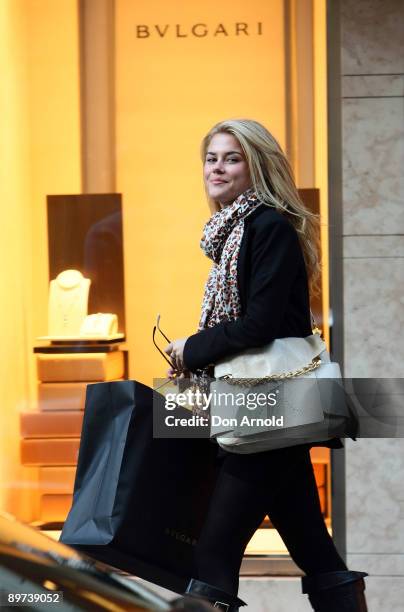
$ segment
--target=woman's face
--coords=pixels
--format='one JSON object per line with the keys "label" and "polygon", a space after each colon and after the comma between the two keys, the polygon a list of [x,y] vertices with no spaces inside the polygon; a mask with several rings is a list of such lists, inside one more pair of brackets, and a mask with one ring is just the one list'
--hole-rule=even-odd
{"label": "woman's face", "polygon": [[233,135],[226,133],[218,133],[213,136],[208,146],[204,164],[204,179],[207,192],[210,198],[219,202],[222,208],[232,203],[237,197],[251,186],[251,180],[248,165],[241,147],[238,141]]}

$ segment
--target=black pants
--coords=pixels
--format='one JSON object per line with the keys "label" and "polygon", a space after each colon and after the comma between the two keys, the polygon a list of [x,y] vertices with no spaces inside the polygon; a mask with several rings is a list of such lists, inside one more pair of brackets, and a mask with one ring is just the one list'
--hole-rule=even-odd
{"label": "black pants", "polygon": [[321,511],[320,503],[308,446],[303,445],[294,447],[247,455],[240,455],[226,452],[222,462],[219,476],[211,501],[206,521],[196,548],[197,578],[233,594],[237,594],[240,568],[245,548],[267,514],[282,538],[293,560],[307,574],[348,569],[338,553],[326,527]]}

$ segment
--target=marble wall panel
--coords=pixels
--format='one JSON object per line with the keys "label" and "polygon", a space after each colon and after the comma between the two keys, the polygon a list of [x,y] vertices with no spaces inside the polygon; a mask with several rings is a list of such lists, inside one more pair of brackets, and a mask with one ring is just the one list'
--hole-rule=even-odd
{"label": "marble wall panel", "polygon": [[394,378],[403,376],[404,368],[404,343],[402,339],[402,331],[404,327],[404,257],[384,257],[348,258],[343,260],[344,264],[344,336],[345,358],[344,375],[349,378],[364,377]]}
{"label": "marble wall panel", "polygon": [[370,576],[365,578],[366,588],[365,592],[368,604],[368,612],[403,612],[404,588],[404,577],[391,577],[385,576],[381,577],[375,576]]}
{"label": "marble wall panel", "polygon": [[[404,489],[403,485],[404,463],[404,439],[360,439],[354,442],[348,438],[345,445],[347,454],[346,469],[346,493],[347,549],[349,554],[377,554],[402,555],[404,551]],[[362,571],[369,571],[365,566]]]}
{"label": "marble wall panel", "polygon": [[301,593],[301,582],[299,578],[286,578],[282,577],[260,578],[257,577],[253,578],[243,578],[240,580],[239,597],[248,603],[246,610],[251,610],[251,612],[292,612],[308,612],[312,609],[310,604],[306,595]]}
{"label": "marble wall panel", "polygon": [[342,77],[342,98],[382,97],[395,97],[404,96],[404,74],[388,75],[346,75]]}
{"label": "marble wall panel", "polygon": [[404,73],[404,38],[403,34],[404,4],[403,0],[341,0],[342,52],[342,74],[383,74]]}
{"label": "marble wall panel", "polygon": [[376,237],[373,235],[343,236],[343,251],[345,259],[381,258],[404,258],[404,235],[379,235]]}
{"label": "marble wall panel", "polygon": [[349,553],[347,556],[347,565],[352,570],[368,572],[370,576],[391,576],[403,578],[404,576],[404,553],[391,553],[379,552],[370,554],[366,553]]}
{"label": "marble wall panel", "polygon": [[404,234],[404,98],[374,98],[346,99],[343,102],[343,235],[374,234]]}

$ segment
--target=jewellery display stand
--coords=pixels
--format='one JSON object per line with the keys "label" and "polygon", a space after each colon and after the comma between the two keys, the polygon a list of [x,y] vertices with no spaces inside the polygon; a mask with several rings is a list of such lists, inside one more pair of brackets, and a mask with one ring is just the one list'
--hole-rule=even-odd
{"label": "jewellery display stand", "polygon": [[54,336],[58,337],[79,335],[81,327],[87,315],[88,307],[88,302],[91,280],[84,277],[82,273],[77,270],[69,269],[60,272],[56,278],[50,281],[48,315],[48,332],[51,339]]}
{"label": "jewellery display stand", "polygon": [[[38,387],[37,411],[20,413],[21,439],[21,464],[38,470],[39,493],[39,514],[33,524],[42,528],[60,529],[71,506],[87,385],[95,382],[128,379],[128,352],[125,346],[125,328],[121,202],[119,194],[86,195],[80,196],[49,196],[48,204],[49,282],[50,280],[48,334],[38,338],[39,342],[33,349],[36,356]],[[96,313],[88,316],[87,311]]]}
{"label": "jewellery display stand", "polygon": [[78,454],[87,384],[109,380],[117,380],[127,378],[127,351],[117,344],[103,343],[89,345],[38,346],[34,348],[37,359],[38,383],[38,412],[21,413],[21,460],[24,465],[39,468],[39,508],[38,525],[62,523],[71,507],[74,478]]}

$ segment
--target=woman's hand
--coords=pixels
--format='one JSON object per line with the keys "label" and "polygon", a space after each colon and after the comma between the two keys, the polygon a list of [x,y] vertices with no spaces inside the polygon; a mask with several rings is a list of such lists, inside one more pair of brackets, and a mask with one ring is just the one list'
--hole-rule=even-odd
{"label": "woman's hand", "polygon": [[178,373],[178,371],[172,368],[170,368],[167,372],[167,378],[168,378],[174,382],[175,385],[179,379],[189,378],[191,373],[187,370],[183,370],[182,372]]}
{"label": "woman's hand", "polygon": [[188,337],[179,339],[172,342],[164,349],[165,353],[169,356],[174,366],[177,373],[183,371],[187,368],[184,363],[183,358],[184,347]]}

